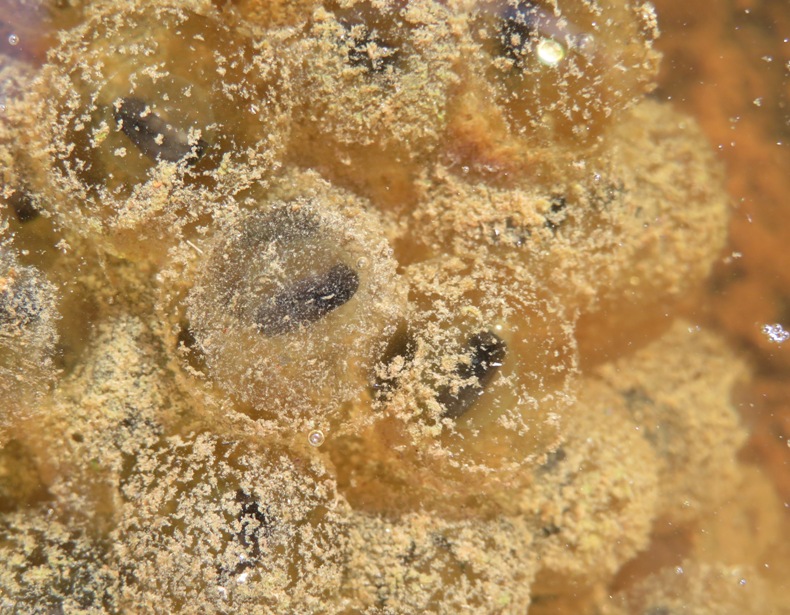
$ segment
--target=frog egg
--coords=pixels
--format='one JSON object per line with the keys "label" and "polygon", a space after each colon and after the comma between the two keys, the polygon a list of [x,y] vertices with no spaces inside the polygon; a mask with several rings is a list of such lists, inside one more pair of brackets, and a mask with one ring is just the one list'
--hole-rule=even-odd
{"label": "frog egg", "polygon": [[79,236],[103,237],[102,244],[121,255],[149,259],[170,247],[182,228],[212,214],[219,194],[232,194],[271,175],[283,146],[283,86],[271,58],[254,52],[254,44],[215,19],[170,6],[154,7],[147,5],[120,10],[114,6],[96,10],[86,24],[66,33],[27,100],[34,110],[29,118],[28,162],[42,205],[64,227]]}
{"label": "frog egg", "polygon": [[[530,185],[499,186],[486,181],[460,175],[440,164],[425,173],[419,185],[418,200],[412,212],[409,226],[419,227],[422,233],[405,235],[396,243],[399,259],[404,260],[434,258],[450,255],[465,262],[482,257],[535,278],[532,292],[561,303],[568,313],[578,310],[588,310],[608,281],[600,272],[600,262],[613,257],[601,247],[620,239],[609,237],[610,229],[601,223],[598,211],[606,206],[608,195],[602,186],[591,189],[577,181],[557,182],[548,188]],[[459,200],[466,205],[463,209],[458,207]]]}
{"label": "frog egg", "polygon": [[393,518],[354,513],[348,532],[348,565],[340,595],[349,605],[349,612],[365,613],[384,612],[393,614],[428,613],[526,613],[530,602],[530,586],[537,564],[530,531],[524,522],[517,518],[500,517],[487,521],[448,521],[437,515],[418,513]]}
{"label": "frog egg", "polygon": [[488,267],[466,265],[454,259],[416,264],[407,269],[411,300],[402,341],[396,338],[381,358],[374,383],[374,424],[352,437],[335,439],[325,443],[338,469],[341,488],[353,506],[362,509],[439,510],[448,515],[463,515],[468,510],[500,510],[509,506],[507,494],[529,478],[530,472],[561,441],[562,417],[573,399],[575,359],[571,322],[563,316],[561,308],[531,294],[533,280],[516,276],[512,270],[500,270],[497,280]]}
{"label": "frog egg", "polygon": [[446,8],[431,0],[402,3],[354,0],[328,3],[315,11],[305,27],[307,34],[294,42],[290,52],[298,92],[292,148],[295,164],[317,168],[335,182],[349,187],[388,207],[400,208],[405,206],[410,183],[422,160],[436,148],[443,132],[448,92],[455,79],[452,66],[458,52],[450,34]]}
{"label": "frog egg", "polygon": [[56,290],[34,267],[20,266],[14,254],[5,247],[0,246],[0,397],[3,401],[0,417],[0,441],[5,439],[6,431],[19,421],[29,418],[34,414],[36,402],[46,390],[55,373],[52,358],[57,337],[55,323],[58,317],[56,310]]}
{"label": "frog egg", "polygon": [[521,503],[521,509],[536,537],[534,548],[540,562],[533,588],[533,596],[569,595],[611,581],[621,566],[647,547],[650,541],[659,489],[657,454],[631,421],[620,396],[596,379],[585,379],[580,386],[576,403],[566,416],[563,443],[547,460],[536,474],[535,479],[518,497]]}
{"label": "frog egg", "polygon": [[677,526],[716,510],[734,494],[741,473],[736,456],[747,437],[731,399],[733,388],[746,376],[747,368],[719,337],[679,318],[664,335],[631,356],[598,368],[597,373],[621,398],[628,413],[658,453],[659,497],[656,505],[657,515]]}
{"label": "frog egg", "polygon": [[117,529],[112,533],[121,562],[123,604],[138,612],[173,613],[193,609],[197,612],[226,612],[228,603],[241,610],[266,608],[267,612],[315,612],[336,593],[340,583],[345,545],[346,508],[335,492],[334,482],[318,459],[303,459],[270,443],[253,446],[204,434],[184,438],[174,437],[163,440],[154,450],[142,451],[136,458],[135,470],[121,489],[125,502]]}
{"label": "frog egg", "polygon": [[0,515],[22,509],[29,509],[47,499],[48,493],[46,487],[42,482],[34,451],[24,442],[20,439],[9,439],[0,446]]}
{"label": "frog egg", "polygon": [[604,137],[605,150],[587,160],[593,176],[585,182],[587,192],[601,194],[585,225],[591,234],[587,245],[584,266],[602,281],[593,303],[586,309],[579,323],[578,336],[582,360],[589,364],[598,364],[657,337],[705,280],[725,245],[729,212],[729,198],[723,187],[722,169],[695,121],[658,102],[646,101],[631,109]]}
{"label": "frog egg", "polygon": [[179,417],[193,413],[176,393],[171,374],[161,367],[164,362],[158,340],[143,319],[127,314],[116,314],[96,323],[76,368],[60,379],[56,393],[47,400],[35,423],[18,436],[35,455],[42,480],[59,505],[90,519],[92,527],[106,529],[114,525],[119,482],[140,450],[152,446],[165,430],[179,423]]}
{"label": "frog egg", "polygon": [[236,400],[247,415],[307,433],[336,415],[341,404],[357,398],[365,390],[369,372],[394,327],[405,298],[386,239],[375,218],[362,210],[351,196],[330,190],[325,187],[315,195],[270,203],[254,211],[241,211],[239,218],[220,231],[198,260],[193,285],[183,301],[188,326],[205,360],[208,375]]}
{"label": "frog egg", "polygon": [[642,7],[620,0],[593,4],[579,0],[548,2],[528,0],[495,0],[474,4],[469,19],[471,35],[480,47],[481,61],[486,80],[491,86],[512,130],[521,133],[534,143],[570,140],[581,142],[598,133],[614,117],[650,91],[657,72],[658,54],[651,49],[654,36],[649,13]]}

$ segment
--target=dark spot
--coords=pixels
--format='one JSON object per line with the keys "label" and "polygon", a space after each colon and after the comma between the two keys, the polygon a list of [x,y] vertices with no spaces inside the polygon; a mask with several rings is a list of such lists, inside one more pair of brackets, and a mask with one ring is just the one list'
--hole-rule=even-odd
{"label": "dark spot", "polygon": [[617,182],[609,182],[604,185],[595,187],[591,193],[591,201],[594,207],[603,210],[609,209],[613,202],[622,200],[626,190],[624,183],[621,180]]}
{"label": "dark spot", "polygon": [[205,356],[193,333],[191,326],[186,320],[180,322],[176,345],[176,351],[186,362],[189,366],[197,372],[202,372],[205,368]]}
{"label": "dark spot", "polygon": [[545,226],[553,232],[556,233],[560,226],[567,219],[567,213],[566,209],[567,203],[564,196],[554,196],[551,200],[551,204],[549,212],[545,216]]}
{"label": "dark spot", "polygon": [[235,570],[236,574],[255,565],[261,556],[264,540],[273,534],[274,520],[267,508],[261,509],[257,501],[240,489],[236,493],[235,501],[241,505],[241,509],[237,517],[239,524],[239,529],[236,535],[239,542],[247,551],[248,559],[239,563]]}
{"label": "dark spot", "polygon": [[434,546],[438,549],[446,551],[452,551],[452,545],[449,539],[443,534],[435,533],[431,535],[431,541]]}
{"label": "dark spot", "polygon": [[502,244],[511,245],[519,248],[526,244],[532,234],[531,229],[524,225],[517,223],[510,215],[501,222],[496,223],[487,231],[483,230],[486,236],[493,244]]}
{"label": "dark spot", "polygon": [[385,42],[376,31],[363,24],[354,24],[343,22],[346,33],[344,40],[348,64],[353,67],[363,67],[367,73],[381,73],[394,64],[397,57],[396,50]]}
{"label": "dark spot", "polygon": [[294,282],[279,293],[271,297],[256,311],[255,322],[261,333],[270,337],[288,333],[304,325],[316,322],[351,299],[358,289],[359,277],[357,273],[345,264],[340,263],[330,268],[327,272],[308,276]]}
{"label": "dark spot", "polygon": [[547,538],[558,534],[561,532],[561,528],[556,525],[552,523],[541,528],[541,533],[543,537]]}
{"label": "dark spot", "polygon": [[506,344],[498,335],[488,331],[473,335],[466,344],[466,351],[470,357],[468,363],[460,363],[456,370],[456,374],[459,379],[470,382],[459,387],[444,386],[440,388],[436,399],[445,407],[441,418],[459,419],[475,404],[504,362],[507,350]]}
{"label": "dark spot", "polygon": [[398,559],[399,559],[403,566],[410,567],[417,559],[417,546],[414,540],[411,540],[407,552],[402,554],[398,555]]}
{"label": "dark spot", "polygon": [[650,397],[644,389],[637,387],[632,387],[621,392],[627,408],[634,418],[640,421],[644,420],[645,414],[651,412],[655,404],[654,400]]}
{"label": "dark spot", "polygon": [[417,344],[414,336],[404,330],[399,330],[392,338],[384,352],[372,386],[374,396],[379,399],[386,399],[397,386],[399,372],[414,360]]}
{"label": "dark spot", "polygon": [[82,434],[78,433],[73,433],[71,436],[72,440],[77,443],[83,443],[84,441],[84,437]]}
{"label": "dark spot", "polygon": [[114,111],[114,118],[123,132],[137,147],[143,154],[156,161],[162,160],[170,162],[177,162],[188,158],[190,162],[194,163],[203,155],[208,147],[208,143],[201,138],[191,144],[188,132],[169,123],[153,112],[149,104],[142,100],[134,97],[121,98]]}
{"label": "dark spot", "polygon": [[560,447],[555,450],[547,453],[545,462],[540,466],[540,470],[544,472],[553,472],[559,465],[562,462],[568,457],[563,447]]}
{"label": "dark spot", "polygon": [[195,347],[197,343],[193,333],[188,323],[181,321],[179,328],[179,332],[177,338],[177,347],[191,353]]}
{"label": "dark spot", "polygon": [[530,50],[530,46],[539,36],[541,19],[543,19],[543,13],[535,3],[527,1],[523,1],[514,6],[508,6],[500,17],[498,37],[502,55],[511,60],[518,66],[523,65],[526,56]]}
{"label": "dark spot", "polygon": [[17,219],[21,223],[29,222],[38,218],[40,214],[34,204],[31,195],[23,190],[16,190],[7,202],[12,208]]}

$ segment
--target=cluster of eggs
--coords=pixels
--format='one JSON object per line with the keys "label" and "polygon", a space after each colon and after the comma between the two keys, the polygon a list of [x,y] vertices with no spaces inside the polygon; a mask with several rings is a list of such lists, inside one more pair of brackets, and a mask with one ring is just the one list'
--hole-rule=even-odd
{"label": "cluster of eggs", "polygon": [[[647,98],[657,67],[655,16],[649,4],[627,0],[325,0],[163,1],[61,6],[44,1],[32,4],[68,24],[40,66],[15,59],[2,69],[6,112],[0,130],[5,208],[0,249],[0,363],[2,476],[19,475],[0,483],[0,605],[51,612],[451,613],[463,608],[483,613],[559,612],[563,603],[591,605],[625,562],[648,545],[657,519],[688,525],[722,499],[739,475],[731,456],[744,438],[727,396],[743,367],[716,338],[676,318],[690,290],[703,279],[724,242],[727,207],[716,167],[694,122]],[[638,587],[623,591],[622,605],[635,600],[651,613],[653,598]],[[675,351],[685,363],[658,381],[649,377]],[[699,369],[719,361],[716,374]]]}

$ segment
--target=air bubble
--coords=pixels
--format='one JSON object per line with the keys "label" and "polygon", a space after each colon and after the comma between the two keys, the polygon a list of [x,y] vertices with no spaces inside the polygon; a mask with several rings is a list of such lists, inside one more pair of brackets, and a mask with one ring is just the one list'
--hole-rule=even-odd
{"label": "air bubble", "polygon": [[536,53],[540,62],[551,67],[558,65],[565,57],[566,51],[563,45],[552,39],[542,39],[536,47]]}
{"label": "air bubble", "polygon": [[322,431],[318,430],[313,430],[308,436],[308,441],[310,445],[317,448],[321,446],[325,442],[325,437]]}

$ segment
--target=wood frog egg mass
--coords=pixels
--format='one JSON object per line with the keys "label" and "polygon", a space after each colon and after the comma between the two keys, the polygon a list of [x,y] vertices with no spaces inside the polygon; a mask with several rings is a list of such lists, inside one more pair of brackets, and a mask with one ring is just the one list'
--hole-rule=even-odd
{"label": "wood frog egg mass", "polygon": [[[637,603],[644,613],[662,612],[664,595],[693,590],[671,580],[656,589],[666,570],[645,564],[636,582],[612,582],[624,564],[655,545],[668,523],[691,529],[745,481],[733,455],[745,438],[728,396],[746,368],[716,336],[684,320],[689,296],[706,276],[725,239],[727,204],[719,169],[693,120],[648,97],[658,66],[656,18],[649,3],[626,0],[298,0],[197,0],[117,3],[14,0],[22,54],[7,50],[0,66],[0,150],[3,204],[0,226],[0,439],[0,610],[16,612],[255,613],[619,613]],[[702,579],[727,567],[688,543],[683,566]],[[56,38],[30,28],[31,15],[61,29]],[[732,612],[713,595],[710,612]]]}

